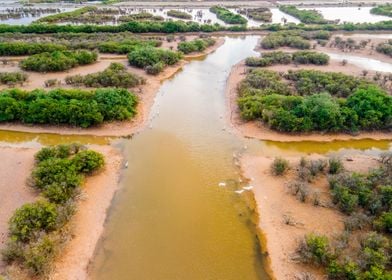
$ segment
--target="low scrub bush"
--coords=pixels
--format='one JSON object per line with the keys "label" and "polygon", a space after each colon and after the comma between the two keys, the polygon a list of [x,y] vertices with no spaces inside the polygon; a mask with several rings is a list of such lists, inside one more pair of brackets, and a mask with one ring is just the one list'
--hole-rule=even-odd
{"label": "low scrub bush", "polygon": [[101,72],[94,73],[83,76],[79,75],[66,77],[65,80],[66,84],[75,85],[82,85],[88,87],[96,87],[94,88],[103,87],[129,88],[146,83],[143,78],[131,73],[127,71],[125,66],[119,63],[111,63],[108,68]]}
{"label": "low scrub bush", "polygon": [[286,160],[282,158],[275,158],[271,166],[272,173],[277,176],[283,175],[288,169],[289,167],[289,162]]}
{"label": "low scrub bush", "polygon": [[3,84],[8,85],[23,84],[27,79],[28,78],[27,74],[20,72],[1,72],[0,75],[0,83]]}
{"label": "low scrub bush", "polygon": [[0,56],[13,56],[32,55],[46,52],[50,53],[56,51],[66,51],[66,46],[58,44],[49,43],[21,42],[16,41],[14,42],[0,42]]}
{"label": "low scrub bush", "polygon": [[[168,50],[161,49],[157,48],[148,47],[144,48],[139,48],[133,51],[128,54],[128,58],[130,65],[140,68],[148,69],[146,67],[155,67],[155,71],[161,70],[162,63],[164,66],[169,65],[173,65],[177,63],[182,57],[181,53]],[[158,64],[160,66],[154,66]],[[148,71],[151,72],[151,70]]]}
{"label": "low scrub bush", "polygon": [[57,227],[57,219],[58,215],[57,210],[55,204],[43,201],[38,201],[38,202],[27,204],[16,210],[16,211],[10,220],[9,225],[10,234],[13,239],[17,241],[27,242],[37,236],[42,232],[49,232],[55,230]]}
{"label": "low scrub bush", "polygon": [[296,251],[298,258],[301,262],[308,263],[313,263],[319,265],[323,265],[328,264],[331,257],[331,251],[330,247],[329,242],[326,236],[311,234],[306,235],[304,239],[300,241]]}
{"label": "low scrub bush", "polygon": [[301,10],[294,6],[288,5],[281,5],[279,8],[281,11],[299,19],[302,23],[313,24],[323,24],[330,23],[330,22],[324,19],[322,15],[322,14],[315,10]]}
{"label": "low scrub bush", "polygon": [[174,10],[171,10],[167,11],[167,13],[168,16],[182,19],[192,19],[192,15],[182,11]]}
{"label": "low scrub bush", "polygon": [[238,14],[236,14],[222,7],[216,6],[212,6],[210,9],[211,12],[215,14],[216,14],[217,18],[223,21],[228,24],[246,24],[247,22],[247,20],[245,18]]}
{"label": "low scrub bush", "polygon": [[177,47],[179,51],[180,51],[185,54],[188,54],[194,52],[201,52],[205,50],[206,48],[211,46],[215,44],[216,41],[214,39],[210,38],[204,38],[202,39],[196,39],[191,41],[185,42],[180,42]]}
{"label": "low scrub bush", "polygon": [[47,52],[33,55],[25,59],[20,62],[20,67],[25,70],[40,72],[55,72],[68,70],[75,67],[82,65],[91,64],[97,60],[97,53],[83,50],[81,51],[55,51],[51,53]]}
{"label": "low scrub bush", "polygon": [[290,71],[286,74],[279,74],[270,70],[256,69],[251,69],[244,80],[240,84],[238,88],[239,97],[237,100],[242,116],[245,120],[261,120],[272,129],[284,132],[305,132],[314,131],[337,132],[354,132],[361,130],[389,129],[392,121],[392,97],[380,88],[365,80],[339,73],[334,73],[309,70]]}

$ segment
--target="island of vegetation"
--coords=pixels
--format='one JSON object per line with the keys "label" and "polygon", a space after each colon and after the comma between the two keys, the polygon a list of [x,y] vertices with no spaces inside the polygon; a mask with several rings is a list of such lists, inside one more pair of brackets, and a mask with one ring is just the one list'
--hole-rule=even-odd
{"label": "island of vegetation", "polygon": [[97,89],[93,91],[80,90],[76,89],[55,89],[47,92],[43,90],[39,89],[29,92],[17,89],[4,90],[0,94],[0,122],[18,122],[34,124],[70,125],[85,128],[92,126],[101,124],[104,122],[128,120],[135,116],[136,112],[137,99],[135,95],[127,90],[123,89]]}
{"label": "island of vegetation", "polygon": [[77,66],[90,64],[97,61],[97,53],[84,50],[78,51],[55,51],[51,53],[47,52],[36,54],[29,57],[25,59],[20,62],[20,67],[25,70],[31,71],[42,72],[55,72],[67,70]]}
{"label": "island of vegetation", "polygon": [[167,15],[171,17],[183,19],[192,19],[192,15],[182,11],[174,10],[169,10],[168,12],[167,10]]}
{"label": "island of vegetation", "polygon": [[267,22],[271,22],[272,20],[272,13],[269,8],[243,8],[245,9],[240,9],[239,12],[240,14],[245,15],[249,18],[258,21]]}
{"label": "island of vegetation", "polygon": [[252,67],[265,67],[277,64],[288,64],[293,63],[297,65],[300,64],[305,64],[324,65],[328,64],[329,60],[329,56],[323,53],[319,53],[314,51],[298,51],[293,53],[289,53],[280,51],[276,51],[272,52],[263,53],[262,57],[250,57],[246,59],[245,64]]}
{"label": "island of vegetation", "polygon": [[81,75],[67,76],[65,79],[66,84],[77,86],[82,86],[95,88],[104,87],[127,88],[131,88],[145,83],[145,79],[127,71],[125,65],[118,63],[111,63],[108,68],[101,72],[94,73],[83,76]]}
{"label": "island of vegetation", "polygon": [[281,11],[299,19],[302,23],[309,24],[325,24],[330,23],[332,22],[325,20],[321,13],[315,10],[301,10],[294,6],[288,5],[282,5],[278,7]]}
{"label": "island of vegetation", "polygon": [[8,263],[13,263],[25,270],[32,276],[42,276],[49,272],[55,258],[69,238],[71,233],[68,223],[76,210],[77,195],[80,191],[84,178],[97,172],[103,167],[105,162],[102,154],[86,148],[77,144],[73,144],[42,148],[35,156],[36,163],[31,175],[31,186],[41,194],[36,202],[26,204],[16,210],[9,222],[9,239],[5,248],[2,252],[3,259]]}
{"label": "island of vegetation", "polygon": [[205,50],[207,48],[214,45],[217,42],[212,38],[201,38],[199,39],[195,39],[191,41],[187,41],[181,42],[177,45],[178,50],[185,54],[187,54],[195,52],[201,52]]}
{"label": "island of vegetation", "polygon": [[392,17],[392,4],[387,4],[389,3],[382,5],[377,5],[377,6],[372,8],[370,11],[372,14],[381,15]]}
{"label": "island of vegetation", "polygon": [[232,12],[225,8],[217,6],[212,6],[210,9],[211,12],[215,14],[216,14],[217,18],[228,24],[246,24],[247,22],[247,20],[245,18],[238,14],[236,14]]}
{"label": "island of vegetation", "polygon": [[283,132],[308,132],[312,131],[331,132],[347,132],[351,133],[363,130],[381,130],[389,128],[392,118],[392,96],[367,80],[339,73],[310,70],[302,70],[292,71],[282,74],[269,70],[251,69],[238,88],[238,104],[242,117],[246,120],[259,120],[272,129]]}

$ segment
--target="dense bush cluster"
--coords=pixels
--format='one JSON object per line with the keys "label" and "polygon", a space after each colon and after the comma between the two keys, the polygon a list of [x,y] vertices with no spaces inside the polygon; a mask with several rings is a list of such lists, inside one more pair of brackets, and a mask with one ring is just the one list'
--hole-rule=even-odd
{"label": "dense bush cluster", "polygon": [[33,203],[26,204],[16,210],[9,222],[10,237],[6,247],[2,254],[5,261],[9,263],[15,262],[35,275],[43,274],[48,271],[54,258],[67,238],[65,226],[75,210],[74,198],[79,191],[84,177],[102,168],[104,164],[104,159],[102,155],[77,144],[43,147],[36,155],[36,165],[33,170],[31,178],[32,186],[42,194],[43,198]]}
{"label": "dense bush cluster", "polygon": [[46,52],[62,51],[66,50],[66,47],[62,45],[58,44],[46,43],[38,43],[30,42],[32,43],[22,42],[1,42],[0,45],[0,56],[8,56],[31,55]]}
{"label": "dense bush cluster", "polygon": [[240,9],[239,12],[240,14],[245,15],[250,18],[257,21],[270,22],[272,21],[272,13],[269,8],[243,8],[245,9]]}
{"label": "dense bush cluster", "polygon": [[0,72],[0,83],[3,84],[9,85],[22,84],[26,81],[28,77],[27,74],[20,72]]}
{"label": "dense bush cluster", "polygon": [[128,54],[128,58],[130,65],[136,66],[136,67],[145,69],[147,73],[152,74],[157,74],[163,70],[165,66],[169,65],[173,65],[177,63],[182,57],[181,53],[163,49],[150,47],[142,47],[136,49]]}
{"label": "dense bush cluster", "polygon": [[246,24],[247,22],[247,20],[245,18],[238,14],[232,12],[222,7],[217,6],[213,6],[209,9],[212,13],[216,14],[217,18],[228,24]]}
{"label": "dense bush cluster", "polygon": [[377,5],[377,6],[372,8],[370,11],[372,14],[383,15],[387,16],[392,17],[392,4],[387,4],[383,5]]}
{"label": "dense bush cluster", "polygon": [[377,52],[382,53],[384,54],[392,57],[392,40],[388,40],[388,41],[384,43],[380,43],[376,48]]}
{"label": "dense bush cluster", "polygon": [[66,85],[67,84],[79,86],[94,87],[96,88],[101,87],[130,88],[145,83],[144,79],[138,76],[127,71],[125,66],[121,64],[117,63],[111,63],[108,68],[101,72],[94,73],[83,76],[81,75],[69,76],[65,78]]}
{"label": "dense bush cluster", "polygon": [[321,13],[316,10],[301,10],[294,6],[288,5],[283,5],[279,7],[281,11],[299,19],[302,23],[311,24],[323,24],[330,23],[326,20],[325,20]]}
{"label": "dense bush cluster", "polygon": [[182,19],[192,19],[192,15],[182,11],[174,10],[171,10],[167,11],[167,13],[168,16]]}
{"label": "dense bush cluster", "polygon": [[278,64],[287,64],[291,63],[300,64],[307,64],[324,65],[328,64],[329,60],[329,56],[325,54],[312,51],[300,51],[292,53],[288,53],[280,51],[271,52],[263,53],[261,57],[251,57],[247,58],[245,62],[247,66],[258,67],[264,67],[273,65]]}
{"label": "dense bush cluster", "polygon": [[261,47],[265,49],[275,49],[281,47],[290,47],[300,49],[309,49],[311,46],[309,39],[319,39],[324,40],[329,39],[330,33],[326,31],[310,32],[296,31],[282,31],[271,33],[264,37],[261,43]]}
{"label": "dense bush cluster", "polygon": [[185,54],[188,54],[194,52],[201,52],[205,50],[207,48],[215,44],[216,42],[214,39],[210,38],[201,38],[199,39],[195,39],[191,41],[188,41],[180,42],[177,47],[178,50]]}
{"label": "dense bush cluster", "polygon": [[299,261],[311,264],[320,265],[325,268],[329,279],[365,279],[391,279],[391,244],[390,235],[392,231],[392,153],[381,154],[380,165],[366,173],[347,172],[342,168],[334,175],[328,178],[333,201],[343,213],[348,214],[345,224],[345,231],[331,242],[325,236],[311,234],[306,236],[299,244],[296,257]]}
{"label": "dense bush cluster", "polygon": [[40,72],[55,72],[67,70],[81,65],[91,64],[97,60],[97,53],[84,50],[79,51],[55,51],[50,53],[46,52],[33,55],[25,59],[20,62],[20,67],[25,70]]}
{"label": "dense bush cluster", "polygon": [[305,132],[310,131],[351,132],[361,130],[390,129],[392,122],[392,97],[376,86],[365,80],[342,74],[309,70],[290,71],[282,76],[273,71],[258,69],[252,69],[241,83],[239,87],[239,95],[238,102],[242,117],[248,120],[260,119],[271,128],[282,132]]}
{"label": "dense bush cluster", "polygon": [[0,91],[0,121],[5,122],[11,122],[20,121],[24,123],[39,124],[52,124],[56,125],[63,124],[83,127],[84,128],[100,124],[104,122],[118,120],[124,120],[132,118],[136,113],[137,98],[134,94],[124,89],[99,89],[92,91],[57,89],[46,92],[42,90],[36,90],[29,92],[16,89]]}

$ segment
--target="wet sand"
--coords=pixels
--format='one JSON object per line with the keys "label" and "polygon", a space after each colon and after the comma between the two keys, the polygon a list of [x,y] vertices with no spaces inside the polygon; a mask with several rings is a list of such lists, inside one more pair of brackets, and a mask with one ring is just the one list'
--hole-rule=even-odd
{"label": "wet sand", "polygon": [[[28,148],[16,148],[4,147],[0,149],[0,198],[0,250],[4,249],[7,238],[8,226],[8,222],[15,210],[24,204],[36,200],[37,194],[28,186],[26,181],[29,177],[34,164],[34,155],[37,150]],[[3,270],[5,265],[3,264],[0,257],[0,274]]]}
{"label": "wet sand", "polygon": [[[241,160],[241,166],[244,176],[250,179],[258,209],[260,215],[259,224],[265,244],[263,250],[269,258],[269,264],[275,278],[294,280],[301,272],[310,272],[318,279],[325,279],[322,270],[295,262],[293,258],[298,241],[306,234],[313,233],[326,235],[330,237],[342,232],[344,215],[334,208],[313,206],[311,195],[308,202],[302,203],[288,191],[287,184],[292,181],[295,176],[295,167],[300,162],[300,157],[285,158],[290,161],[292,169],[285,176],[273,176],[270,171],[270,166],[274,159],[270,157],[258,157],[246,155]],[[346,170],[366,172],[370,166],[375,166],[375,159],[367,156],[355,156],[351,162],[344,161]],[[311,191],[318,191],[322,200],[326,205],[330,203],[329,187],[325,176],[318,176],[310,186]],[[291,224],[286,223],[288,217],[290,218]],[[320,158],[320,156],[313,155],[312,158]]]}
{"label": "wet sand", "polygon": [[[155,96],[164,80],[168,79],[177,73],[191,59],[203,56],[213,52],[224,43],[224,38],[219,38],[214,46],[209,47],[203,52],[184,56],[184,59],[175,65],[167,67],[163,72],[156,76],[147,75],[144,70],[133,67],[127,66],[128,71],[136,74],[146,79],[146,84],[130,89],[139,97],[139,103],[137,107],[137,115],[133,119],[129,121],[106,123],[99,126],[85,129],[67,126],[41,125],[30,125],[18,123],[0,123],[0,129],[3,130],[38,133],[51,133],[69,135],[118,136],[129,136],[140,131],[144,127],[149,115],[150,109],[154,102]],[[71,88],[70,86],[66,86],[64,80],[66,76],[75,75],[79,74],[84,75],[101,71],[108,67],[112,62],[116,62],[128,65],[126,57],[122,56],[104,55],[95,64],[78,67],[67,72],[42,74],[42,73],[27,72],[29,75],[29,82],[19,88],[30,90],[43,87],[44,81],[55,78],[61,81],[63,88]],[[13,71],[18,70],[18,66],[11,66],[7,67],[1,67],[0,71]]]}
{"label": "wet sand", "polygon": [[[337,134],[306,133],[300,134],[290,134],[278,132],[270,129],[260,121],[246,121],[242,120],[237,103],[237,87],[240,81],[244,79],[246,75],[246,67],[243,61],[233,67],[227,82],[226,94],[227,98],[227,117],[234,130],[241,136],[260,139],[262,140],[281,141],[328,141],[339,140],[372,139],[377,140],[392,139],[392,132],[362,132],[356,135],[345,134],[341,133]],[[363,69],[351,64],[343,66],[340,61],[331,60],[330,64],[326,66],[305,65],[298,67],[292,64],[288,65],[276,65],[263,68],[278,71],[286,71],[290,69],[296,70],[303,69],[315,69],[324,71],[341,72],[347,74],[359,76]],[[369,70],[369,77],[375,73]]]}

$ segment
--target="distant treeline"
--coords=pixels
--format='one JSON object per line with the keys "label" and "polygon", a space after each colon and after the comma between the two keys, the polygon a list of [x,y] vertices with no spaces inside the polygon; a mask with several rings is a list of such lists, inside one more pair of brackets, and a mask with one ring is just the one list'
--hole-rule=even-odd
{"label": "distant treeline", "polygon": [[308,24],[310,25],[289,23],[284,25],[280,24],[267,24],[256,27],[248,28],[244,25],[222,26],[218,24],[201,24],[193,22],[175,21],[155,22],[157,21],[131,21],[118,25],[71,25],[41,24],[19,25],[10,25],[4,24],[0,25],[0,33],[35,33],[40,34],[63,33],[94,33],[98,32],[111,33],[127,32],[138,33],[174,33],[199,32],[234,31],[232,32],[263,30],[268,31],[291,30],[316,31],[320,30],[333,31],[341,31],[392,30],[392,21],[385,21],[374,23],[364,23],[324,24]]}

